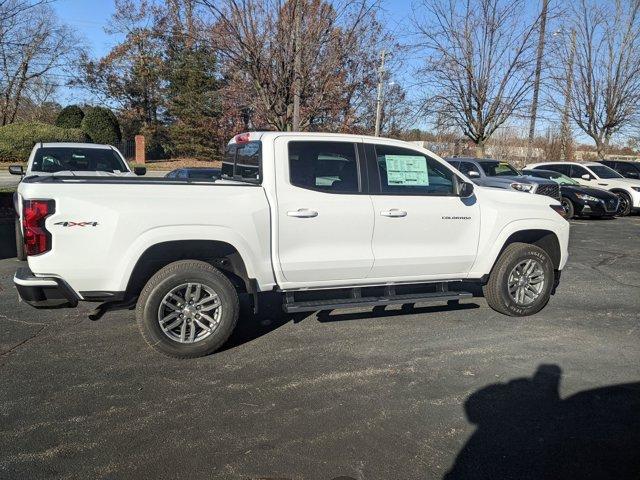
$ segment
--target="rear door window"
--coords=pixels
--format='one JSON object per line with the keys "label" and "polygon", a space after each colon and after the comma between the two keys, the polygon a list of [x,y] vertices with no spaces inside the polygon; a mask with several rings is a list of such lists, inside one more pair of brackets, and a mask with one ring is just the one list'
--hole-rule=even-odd
{"label": "rear door window", "polygon": [[300,188],[337,193],[357,193],[361,192],[359,161],[356,152],[355,143],[347,142],[292,141],[291,141],[288,145],[288,152],[290,179],[291,184]]}
{"label": "rear door window", "polygon": [[549,170],[564,174],[565,175],[570,176],[570,165],[566,164],[553,164],[549,165],[544,165],[536,167],[535,168],[535,169],[544,170]]}

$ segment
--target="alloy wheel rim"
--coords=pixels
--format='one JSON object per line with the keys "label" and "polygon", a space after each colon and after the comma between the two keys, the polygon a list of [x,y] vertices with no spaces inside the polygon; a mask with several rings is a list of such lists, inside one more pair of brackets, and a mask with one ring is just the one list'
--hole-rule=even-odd
{"label": "alloy wheel rim", "polygon": [[196,343],[201,341],[213,334],[219,326],[222,313],[222,305],[218,294],[209,286],[195,282],[190,282],[179,285],[171,290],[163,297],[158,310],[158,323],[164,334],[172,340],[181,343]]}
{"label": "alloy wheel rim", "polygon": [[544,269],[541,263],[535,259],[528,259],[520,262],[514,266],[508,278],[508,291],[511,298],[515,303],[521,306],[528,306],[534,303],[542,294],[546,282]]}
{"label": "alloy wheel rim", "polygon": [[625,196],[621,195],[619,199],[618,213],[623,213],[627,210],[629,202]]}
{"label": "alloy wheel rim", "polygon": [[562,206],[565,211],[565,213],[568,213],[569,211],[569,201],[567,200],[562,200],[561,203]]}

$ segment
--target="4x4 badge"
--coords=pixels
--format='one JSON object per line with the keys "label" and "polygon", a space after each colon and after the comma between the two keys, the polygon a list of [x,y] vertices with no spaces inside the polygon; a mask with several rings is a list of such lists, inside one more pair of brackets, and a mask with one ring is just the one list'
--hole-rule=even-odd
{"label": "4x4 badge", "polygon": [[90,226],[94,226],[94,227],[98,225],[98,222],[79,222],[66,221],[62,222],[58,222],[53,225],[61,225],[64,227],[73,227],[77,226],[81,227]]}

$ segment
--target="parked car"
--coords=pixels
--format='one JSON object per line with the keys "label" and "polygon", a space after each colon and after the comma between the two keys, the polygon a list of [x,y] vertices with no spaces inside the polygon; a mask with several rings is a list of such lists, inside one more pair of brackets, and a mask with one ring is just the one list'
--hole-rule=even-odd
{"label": "parked car", "polygon": [[588,162],[584,163],[572,162],[545,162],[527,165],[526,169],[533,169],[550,170],[558,172],[568,176],[583,185],[606,189],[617,195],[619,199],[619,204],[617,214],[619,216],[624,216],[628,215],[633,211],[640,210],[640,180],[636,180],[624,177],[614,170],[598,162]]}
{"label": "parked car", "polygon": [[164,178],[126,178],[29,177],[18,186],[25,209],[28,268],[18,269],[13,280],[22,299],[37,308],[76,307],[79,301],[117,302],[103,304],[101,311],[137,299],[136,316],[142,335],[155,350],[179,358],[199,357],[217,350],[234,330],[239,314],[239,294],[253,296],[253,309],[260,309],[261,292],[278,292],[286,312],[306,312],[329,309],[440,301],[457,301],[472,295],[461,287],[460,281],[478,283],[492,309],[507,315],[526,316],[542,310],[555,290],[568,257],[569,225],[558,200],[505,189],[477,187],[447,163],[429,151],[401,141],[356,135],[279,132],[252,132],[235,136],[228,145],[221,179],[193,183]]}
{"label": "parked car", "polygon": [[215,178],[219,178],[221,175],[221,169],[217,168],[195,167],[185,168],[176,169],[166,174],[165,177],[169,178],[180,179],[200,179],[211,180]]}
{"label": "parked car", "polygon": [[540,178],[523,175],[516,169],[508,163],[490,159],[464,158],[453,157],[451,158],[445,158],[448,162],[468,177],[476,184],[481,186],[498,188],[513,189],[519,191],[549,196],[556,199],[560,200],[560,188],[556,182]]}
{"label": "parked car", "polygon": [[604,189],[584,186],[573,179],[555,171],[535,169],[525,170],[522,173],[532,176],[552,180],[556,182],[560,185],[561,195],[561,204],[567,213],[565,218],[572,218],[576,216],[607,217],[614,217],[617,211],[619,202],[618,196]]}
{"label": "parked car", "polygon": [[[34,146],[28,160],[26,170],[20,165],[12,165],[8,168],[11,174],[27,177],[35,175],[40,176],[62,175],[97,176],[128,176],[143,175],[147,172],[145,167],[135,167],[133,172],[124,158],[117,148],[109,145],[82,143],[66,143],[58,142],[44,143],[40,142]],[[21,205],[17,192],[14,196],[14,205],[16,212],[15,226],[17,247],[17,258],[23,261],[26,257],[22,245]]]}
{"label": "parked car", "polygon": [[640,179],[640,162],[629,161],[611,160],[602,160],[598,162],[611,168],[616,171],[621,175],[626,178],[636,179]]}

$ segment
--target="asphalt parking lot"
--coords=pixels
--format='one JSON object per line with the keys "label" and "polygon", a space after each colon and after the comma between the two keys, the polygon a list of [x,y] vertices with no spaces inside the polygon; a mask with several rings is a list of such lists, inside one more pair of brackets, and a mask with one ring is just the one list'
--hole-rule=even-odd
{"label": "asphalt parking lot", "polygon": [[560,286],[547,308],[533,317],[514,319],[492,312],[481,297],[465,301],[460,307],[418,306],[412,309],[349,311],[287,317],[276,307],[266,308],[257,318],[247,314],[225,350],[205,358],[183,362],[163,357],[145,346],[130,311],[111,312],[96,322],[87,319],[91,304],[75,310],[38,311],[18,302],[11,278],[18,262],[12,258],[0,261],[0,479],[134,478],[373,479],[640,478],[640,215],[622,219],[572,221],[571,256]]}

